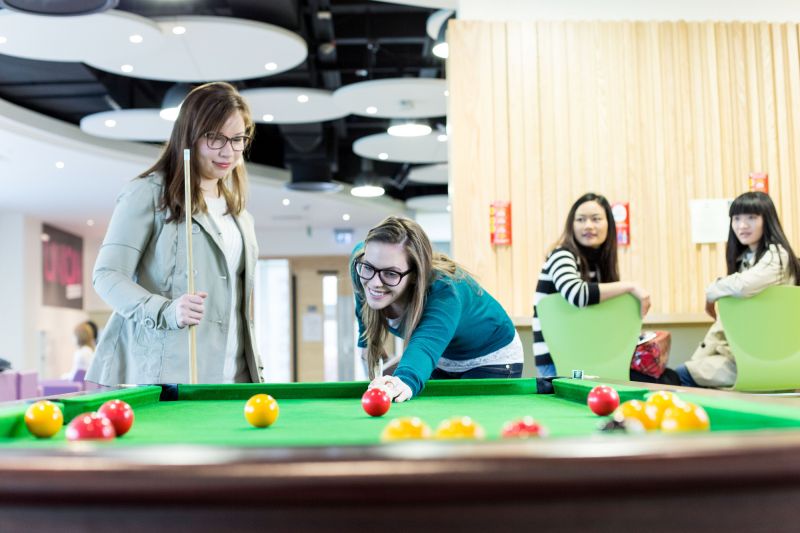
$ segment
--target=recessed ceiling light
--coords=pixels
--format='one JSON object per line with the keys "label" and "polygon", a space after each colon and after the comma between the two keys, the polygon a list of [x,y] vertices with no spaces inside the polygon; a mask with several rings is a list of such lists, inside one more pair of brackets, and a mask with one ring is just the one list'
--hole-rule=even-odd
{"label": "recessed ceiling light", "polygon": [[389,156],[388,153],[382,152],[378,154],[378,158],[381,160],[387,160]]}
{"label": "recessed ceiling light", "polygon": [[104,125],[109,128],[111,128],[115,127],[117,123],[116,120],[112,119],[108,119],[104,121]]}
{"label": "recessed ceiling light", "polygon": [[178,35],[182,35],[186,33],[186,28],[183,26],[177,25],[172,28],[172,30],[173,34]]}
{"label": "recessed ceiling light", "polygon": [[350,216],[350,215],[346,213],[342,215],[342,220],[345,221],[349,221],[351,217]]}
{"label": "recessed ceiling light", "polygon": [[174,122],[177,118],[180,110],[180,106],[165,108],[159,111],[159,116],[163,119],[168,121],[172,121]]}
{"label": "recessed ceiling light", "polygon": [[267,71],[273,71],[277,69],[277,64],[274,62],[269,62],[264,65],[264,66]]}
{"label": "recessed ceiling light", "polygon": [[449,203],[446,207],[446,211],[449,212],[453,211],[452,210],[452,207]]}
{"label": "recessed ceiling light", "polygon": [[46,233],[42,233],[40,236],[40,238],[42,242],[49,242],[51,239],[50,235]]}
{"label": "recessed ceiling light", "polygon": [[138,44],[143,42],[143,37],[138,34],[134,34],[129,36],[129,41],[134,44]]}
{"label": "recessed ceiling light", "polygon": [[132,65],[128,64],[122,64],[120,68],[122,72],[129,73],[133,71],[134,69],[134,67]]}
{"label": "recessed ceiling light", "polygon": [[447,59],[449,55],[449,50],[448,43],[444,42],[436,45],[432,48],[432,53],[436,56],[445,59]]}
{"label": "recessed ceiling light", "polygon": [[397,137],[418,137],[427,135],[431,133],[431,127],[427,124],[411,121],[401,122],[392,124],[387,130],[387,134]]}
{"label": "recessed ceiling light", "polygon": [[442,142],[446,142],[448,139],[448,135],[444,134],[439,134],[437,137],[437,141]]}
{"label": "recessed ceiling light", "polygon": [[377,107],[373,106],[368,106],[366,109],[366,113],[369,114],[376,114],[378,110]]}
{"label": "recessed ceiling light", "polygon": [[351,195],[358,197],[369,198],[378,197],[384,195],[385,191],[383,187],[375,185],[359,185],[351,189]]}
{"label": "recessed ceiling light", "polygon": [[270,122],[274,120],[274,116],[271,114],[266,114],[262,115],[262,120],[266,122]]}
{"label": "recessed ceiling light", "polygon": [[444,94],[445,97],[448,97],[449,95],[449,90],[444,90],[443,94]]}
{"label": "recessed ceiling light", "polygon": [[4,36],[0,36],[0,44],[5,44],[7,42],[7,38]]}
{"label": "recessed ceiling light", "polygon": [[95,221],[92,219],[88,219],[86,222],[87,226],[91,226],[90,227],[95,225]]}
{"label": "recessed ceiling light", "polygon": [[297,101],[300,103],[305,103],[309,101],[309,97],[308,96],[304,94],[301,94],[297,96]]}
{"label": "recessed ceiling light", "polygon": [[291,202],[289,198],[284,198],[282,201],[282,205],[285,206],[289,206]]}
{"label": "recessed ceiling light", "polygon": [[59,169],[63,169],[65,167],[65,163],[62,161],[58,161],[55,163],[55,167]]}

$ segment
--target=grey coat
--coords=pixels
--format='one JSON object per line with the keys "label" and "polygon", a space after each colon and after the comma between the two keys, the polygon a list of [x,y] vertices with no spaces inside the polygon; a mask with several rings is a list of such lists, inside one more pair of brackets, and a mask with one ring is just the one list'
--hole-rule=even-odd
{"label": "grey coat", "polygon": [[[166,223],[167,212],[158,208],[164,179],[156,174],[130,182],[121,192],[94,268],[93,283],[95,290],[115,310],[103,332],[86,379],[102,385],[160,383],[187,383],[189,379],[189,328],[178,329],[175,313],[176,299],[187,292],[185,225],[183,221]],[[192,241],[196,291],[208,291],[203,319],[196,328],[199,383],[217,383],[222,381],[231,301],[228,270],[218,230],[208,215],[202,213],[193,215]],[[242,301],[239,338],[252,382],[262,382],[262,364],[256,346],[251,316],[254,276],[258,254],[253,219],[245,210],[235,219],[243,237],[244,268]]]}

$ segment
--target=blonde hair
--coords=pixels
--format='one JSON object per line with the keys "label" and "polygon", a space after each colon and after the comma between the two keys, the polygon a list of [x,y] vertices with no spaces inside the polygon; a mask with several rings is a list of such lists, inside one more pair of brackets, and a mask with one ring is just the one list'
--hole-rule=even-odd
{"label": "blonde hair", "polygon": [[74,330],[74,334],[76,337],[77,343],[79,347],[88,346],[95,350],[94,333],[92,329],[88,324],[84,322],[76,326]]}
{"label": "blonde hair", "polygon": [[[401,323],[401,329],[405,331],[403,347],[407,346],[412,334],[419,323],[425,307],[427,293],[430,286],[437,277],[464,278],[469,274],[463,268],[446,255],[432,250],[431,242],[419,224],[409,218],[400,216],[389,216],[368,232],[363,248],[352,258],[353,262],[362,260],[368,243],[377,242],[389,244],[402,244],[407,256],[410,271],[407,289],[409,295],[407,307]],[[366,357],[370,379],[375,379],[381,358],[385,357],[384,343],[388,333],[388,324],[382,311],[372,309],[365,302],[361,310],[361,318],[364,325],[363,337],[367,345]],[[362,301],[366,302],[364,287],[361,283],[355,283],[355,289]]]}
{"label": "blonde hair", "polygon": [[[155,172],[164,175],[164,187],[160,208],[168,210],[168,222],[182,220],[184,211],[183,151],[186,147],[194,150],[196,144],[208,132],[217,131],[235,113],[240,113],[245,125],[245,135],[252,140],[255,129],[248,104],[232,85],[224,82],[214,82],[202,85],[193,89],[182,103],[170,137],[157,162],[139,177],[145,177]],[[219,181],[219,192],[225,199],[228,213],[238,216],[245,207],[247,191],[247,180],[244,159],[230,173],[230,190],[223,179]],[[197,157],[192,157],[191,162],[192,213],[208,211],[200,186],[202,180]]]}

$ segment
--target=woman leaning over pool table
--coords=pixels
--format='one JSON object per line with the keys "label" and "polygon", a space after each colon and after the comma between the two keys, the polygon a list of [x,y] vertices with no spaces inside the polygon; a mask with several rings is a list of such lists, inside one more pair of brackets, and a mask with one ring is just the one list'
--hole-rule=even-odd
{"label": "woman leaning over pool table", "polygon": [[[429,238],[417,223],[408,218],[391,216],[370,230],[364,242],[357,245],[351,258],[351,275],[356,296],[355,311],[359,327],[358,345],[364,352],[371,381],[369,387],[383,387],[396,403],[407,400],[420,393],[428,379],[453,379],[521,377],[523,363],[522,345],[511,320],[500,304],[465,271],[446,255],[433,252]],[[405,340],[402,355],[392,375],[381,375],[382,363],[388,358],[383,346],[388,332]]]}

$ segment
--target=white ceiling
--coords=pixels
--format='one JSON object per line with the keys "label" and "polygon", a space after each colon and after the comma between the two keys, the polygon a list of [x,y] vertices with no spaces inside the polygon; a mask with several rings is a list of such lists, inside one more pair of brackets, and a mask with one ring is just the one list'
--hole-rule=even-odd
{"label": "white ceiling", "polygon": [[[98,138],[84,133],[76,126],[53,119],[0,100],[0,210],[23,213],[86,237],[101,238],[114,207],[116,197],[125,183],[147,169],[156,159],[160,150],[159,146]],[[373,199],[360,199],[350,196],[347,187],[343,192],[329,195],[285,191],[282,184],[289,180],[286,170],[258,165],[248,165],[251,184],[248,208],[255,218],[257,230],[272,230],[312,227],[316,229],[369,227],[390,214],[404,213],[405,209],[402,203],[387,198]],[[290,199],[290,206],[281,205],[284,198]],[[349,222],[342,219],[344,213],[351,215]],[[92,227],[86,225],[89,219],[96,221]],[[63,162],[63,168],[56,168],[56,162]]]}

